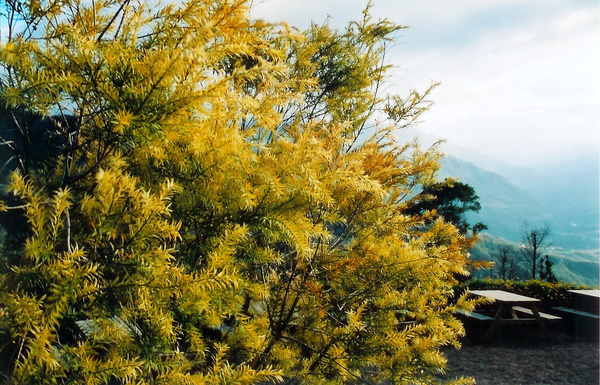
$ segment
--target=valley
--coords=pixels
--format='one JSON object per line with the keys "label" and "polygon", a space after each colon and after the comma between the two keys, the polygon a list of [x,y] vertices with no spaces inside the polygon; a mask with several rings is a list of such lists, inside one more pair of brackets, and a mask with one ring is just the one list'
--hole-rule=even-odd
{"label": "valley", "polygon": [[480,241],[471,252],[474,259],[492,260],[502,245],[507,245],[518,252],[524,226],[538,228],[548,224],[551,229],[546,253],[554,264],[553,270],[560,281],[597,286],[599,282],[600,253],[598,159],[593,156],[584,157],[540,170],[534,170],[512,166],[483,157],[454,150],[442,160],[443,167],[440,171],[440,178],[453,177],[472,186],[478,195],[481,206],[479,213],[468,213],[467,217],[470,223],[482,222],[488,226]]}

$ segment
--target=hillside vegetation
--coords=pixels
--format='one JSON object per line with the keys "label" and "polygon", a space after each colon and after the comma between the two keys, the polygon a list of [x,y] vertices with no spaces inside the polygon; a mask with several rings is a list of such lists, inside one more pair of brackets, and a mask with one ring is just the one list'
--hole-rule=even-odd
{"label": "hillside vegetation", "polygon": [[[599,282],[598,272],[600,268],[600,265],[597,252],[593,250],[587,250],[565,249],[553,247],[549,247],[546,252],[553,264],[553,271],[559,280],[566,283],[581,284],[593,286],[597,286]],[[498,256],[499,251],[504,246],[508,246],[516,251],[519,250],[519,243],[509,241],[486,234],[482,234],[479,241],[471,250],[472,257],[477,260],[490,261],[494,261]],[[474,276],[482,278],[498,278],[498,274],[493,270],[480,270],[474,272]]]}

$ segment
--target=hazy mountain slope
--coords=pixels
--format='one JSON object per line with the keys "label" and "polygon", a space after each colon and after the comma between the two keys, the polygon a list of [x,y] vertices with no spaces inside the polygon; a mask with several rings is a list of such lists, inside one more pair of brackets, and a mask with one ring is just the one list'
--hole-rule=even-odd
{"label": "hazy mountain slope", "polygon": [[[553,269],[559,280],[595,286],[599,284],[599,250],[598,246],[599,232],[598,227],[599,208],[597,166],[594,161],[593,157],[555,166],[544,173],[511,166],[492,161],[484,162],[488,170],[482,168],[453,156],[447,156],[442,160],[441,178],[449,176],[456,177],[473,187],[478,195],[482,208],[479,214],[470,216],[470,223],[484,222],[489,228],[472,251],[473,258],[490,261],[494,259],[502,245],[510,245],[517,251],[523,225],[526,221],[531,227],[539,227],[547,223],[551,226],[550,245],[546,252],[554,264]],[[478,276],[489,276],[490,271],[481,271]],[[489,168],[494,168],[503,173],[489,171]]]}
{"label": "hazy mountain slope", "polygon": [[544,173],[548,176],[546,184],[541,183],[531,188],[551,209],[555,219],[554,224],[556,231],[555,241],[559,244],[573,245],[580,248],[597,249],[599,244],[600,202],[600,164],[597,155],[583,156],[567,163],[555,165]]}
{"label": "hazy mountain slope", "polygon": [[488,160],[485,164],[488,169],[494,167],[504,173],[502,175],[479,167],[472,163],[461,160],[453,156],[448,156],[443,159],[442,177],[451,176],[457,177],[474,188],[479,197],[482,208],[479,214],[471,217],[472,222],[481,221],[489,226],[488,234],[514,241],[520,241],[522,225],[526,222],[533,227],[538,227],[547,222],[552,228],[551,240],[554,246],[568,248],[598,250],[599,240],[599,205],[598,166],[593,156],[554,166],[550,175],[541,173]]}
{"label": "hazy mountain slope", "polygon": [[441,177],[459,177],[461,181],[470,185],[475,189],[482,207],[479,213],[471,215],[469,219],[474,223],[480,221],[488,226],[488,233],[498,237],[514,241],[520,240],[522,227],[525,222],[535,226],[543,225],[545,221],[550,221],[551,217],[545,208],[538,204],[536,200],[524,191],[515,186],[503,176],[479,168],[471,163],[463,161],[451,156],[447,156],[442,160],[443,167],[440,174]]}

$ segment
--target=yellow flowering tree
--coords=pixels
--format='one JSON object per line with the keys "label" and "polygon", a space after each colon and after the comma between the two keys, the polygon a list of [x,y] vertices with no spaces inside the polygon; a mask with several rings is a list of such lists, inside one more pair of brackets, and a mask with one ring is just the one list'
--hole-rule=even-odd
{"label": "yellow flowering tree", "polygon": [[[429,105],[428,92],[410,91],[406,97],[381,95],[380,91],[389,67],[384,61],[386,48],[400,26],[371,19],[368,12],[342,32],[316,25],[306,31],[249,19],[247,0],[193,0],[180,3],[64,0],[58,1],[6,2],[2,12],[6,26],[0,53],[1,73],[3,183],[7,183],[3,220],[6,232],[0,279],[0,326],[2,375],[13,383],[148,383],[247,384],[291,378],[313,383],[376,382],[385,378],[398,383],[428,383],[446,364],[439,347],[455,343],[463,328],[453,315],[455,310],[472,306],[463,298],[453,299],[454,276],[464,273],[470,243],[453,225],[407,212],[423,185],[434,180],[440,154],[435,150],[395,142],[395,130],[412,124]],[[371,123],[383,113],[395,123],[389,127]]]}

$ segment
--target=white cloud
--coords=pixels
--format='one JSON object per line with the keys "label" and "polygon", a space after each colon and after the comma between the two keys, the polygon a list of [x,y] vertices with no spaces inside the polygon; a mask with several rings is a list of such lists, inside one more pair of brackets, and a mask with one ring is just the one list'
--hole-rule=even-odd
{"label": "white cloud", "polygon": [[[412,26],[410,30],[404,30],[390,56],[398,68],[392,80],[399,94],[410,88],[424,89],[434,80],[443,83],[431,96],[437,104],[425,115],[419,129],[423,132],[444,137],[450,141],[514,163],[539,163],[569,152],[598,151],[600,139],[597,127],[600,120],[600,11],[595,1],[527,0],[452,1],[441,0],[375,0],[372,15]],[[332,17],[330,24],[340,28],[350,20],[359,18],[366,1],[264,0],[261,5],[271,18],[288,20],[293,24],[308,25],[310,20],[323,21],[328,13]]]}
{"label": "white cloud", "polygon": [[301,28],[305,28],[309,27],[311,22],[323,23],[329,16],[331,25],[337,28],[341,28],[348,22],[361,17],[361,13],[366,4],[366,1],[360,0],[329,0],[325,1],[313,0],[253,0],[252,15],[258,17],[274,21],[286,21],[293,25]]}
{"label": "white cloud", "polygon": [[539,162],[566,152],[597,150],[600,141],[597,126],[599,119],[599,76],[600,61],[598,51],[600,47],[597,34],[598,16],[576,11],[508,30],[495,30],[481,36],[475,44],[455,49],[436,49],[423,56],[418,52],[405,59],[404,70],[405,81],[417,80],[424,83],[432,77],[444,83],[434,96],[437,104],[425,117],[425,122],[421,128],[426,132],[445,137],[461,145],[473,147],[513,163]]}

